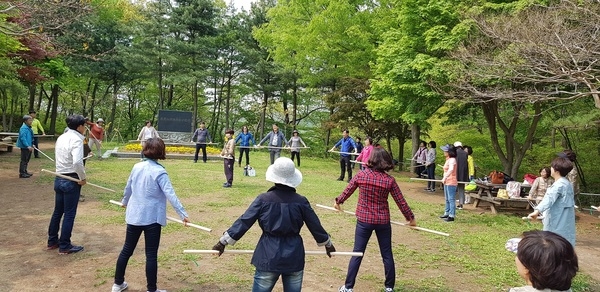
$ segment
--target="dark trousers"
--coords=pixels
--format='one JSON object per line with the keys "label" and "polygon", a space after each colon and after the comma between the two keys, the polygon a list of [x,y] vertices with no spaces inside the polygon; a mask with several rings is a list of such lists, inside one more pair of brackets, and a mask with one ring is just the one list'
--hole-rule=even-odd
{"label": "dark trousers", "polygon": [[342,179],[343,180],[345,176],[345,171],[349,172],[348,173],[348,179],[350,180],[352,177],[352,169],[350,161],[350,156],[340,156],[340,166],[341,170],[340,179]]}
{"label": "dark trousers", "polygon": [[31,156],[31,151],[27,148],[21,148],[20,162],[19,173],[21,175],[25,175],[28,173],[27,169]]}
{"label": "dark trousers", "polygon": [[[48,229],[48,246],[56,245],[58,242],[60,250],[67,250],[72,247],[71,240],[70,240],[80,196],[81,187],[78,183],[62,178],[57,177],[54,182],[55,198],[55,204],[54,209]],[[77,178],[79,178],[75,175],[68,175]],[[60,239],[58,235],[60,229]],[[61,224],[61,217],[62,219],[62,227]]]}
{"label": "dark trousers", "polygon": [[274,164],[274,161],[281,156],[280,155],[281,150],[280,149],[276,149],[274,150],[270,150],[270,164]]}
{"label": "dark trousers", "polygon": [[291,154],[291,160],[294,161],[294,158],[297,157],[297,165],[299,168],[300,164],[300,152],[298,151],[292,151]]}
{"label": "dark trousers", "polygon": [[426,169],[425,166],[423,166],[419,165],[421,166],[416,166],[415,169],[415,173],[417,174],[418,178],[424,177],[424,176],[423,172],[424,173]]}
{"label": "dark trousers", "polygon": [[[394,288],[395,282],[395,268],[391,244],[392,229],[390,224],[370,224],[357,221],[355,232],[354,246],[353,251],[356,252],[365,252],[366,248],[373,231],[375,231],[384,266],[385,284],[384,282],[386,288]],[[361,264],[363,257],[356,257],[352,256],[348,266],[348,270],[345,282],[345,287],[350,289],[354,287],[357,274]]]}
{"label": "dark trousers", "polygon": [[129,258],[132,256],[142,232],[144,233],[145,242],[146,264],[145,271],[146,269],[147,287],[147,291],[155,291],[157,288],[157,255],[160,242],[161,232],[161,225],[157,223],[143,226],[137,226],[128,224],[127,227],[125,242],[122,250],[119,255],[117,262],[115,271],[114,282],[119,285],[124,282],[125,273]]}
{"label": "dark trousers", "polygon": [[[428,179],[433,180],[435,179],[435,170],[436,166],[435,163],[431,163],[426,169]],[[437,183],[433,181],[429,181],[428,184],[428,188],[431,189],[435,189],[435,183]]]}
{"label": "dark trousers", "polygon": [[245,152],[246,156],[246,165],[249,165],[249,148],[240,148],[240,153],[239,157],[238,164],[241,165],[242,157]]}
{"label": "dark trousers", "polygon": [[34,151],[34,156],[35,158],[39,158],[39,151],[36,149],[39,149],[39,141],[38,137],[35,137],[34,135],[33,140],[33,145],[35,146]]}
{"label": "dark trousers", "polygon": [[224,159],[224,171],[227,182],[227,183],[232,184],[233,180],[233,170],[235,159]]}
{"label": "dark trousers", "polygon": [[202,149],[202,158],[203,162],[206,162],[207,160],[206,148],[206,144],[196,144],[196,148],[195,152],[194,161],[197,161],[198,159],[199,150]]}

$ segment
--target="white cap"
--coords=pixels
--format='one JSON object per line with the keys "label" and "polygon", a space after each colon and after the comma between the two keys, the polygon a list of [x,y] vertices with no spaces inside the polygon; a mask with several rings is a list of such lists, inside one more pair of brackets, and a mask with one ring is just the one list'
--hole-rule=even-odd
{"label": "white cap", "polygon": [[98,118],[97,122],[103,122],[105,121],[101,118]]}
{"label": "white cap", "polygon": [[463,146],[461,142],[459,141],[455,141],[453,145],[456,147],[462,147]]}

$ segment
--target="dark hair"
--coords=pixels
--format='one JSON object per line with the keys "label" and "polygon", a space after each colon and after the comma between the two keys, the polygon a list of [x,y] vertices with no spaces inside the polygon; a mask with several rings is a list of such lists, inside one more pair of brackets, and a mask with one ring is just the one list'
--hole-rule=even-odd
{"label": "dark hair", "polygon": [[145,126],[146,125],[150,123],[151,125],[151,121],[150,120],[146,120],[145,122]]}
{"label": "dark hair", "polygon": [[376,171],[383,172],[393,169],[394,167],[393,161],[391,156],[386,150],[382,148],[377,147],[372,150],[369,158],[367,163],[368,167]]}
{"label": "dark hair", "polygon": [[233,135],[234,134],[234,130],[232,129],[227,129],[225,132],[225,134],[232,134]]}
{"label": "dark hair", "polygon": [[576,159],[576,153],[573,151],[569,149],[566,149],[561,153],[564,154],[559,156],[564,157],[568,159],[572,162],[574,162]]}
{"label": "dark hair", "polygon": [[547,167],[543,167],[540,169],[540,173],[542,170],[545,170],[548,178],[549,177],[551,176],[551,172],[550,167],[545,166]]}
{"label": "dark hair", "polygon": [[558,234],[548,231],[543,231],[536,230],[524,232],[522,240],[518,243],[517,257],[524,267],[528,269],[532,286],[538,290],[549,289],[562,291],[570,289],[572,281],[578,270],[578,259],[574,249],[571,243]]}
{"label": "dark hair", "polygon": [[366,142],[368,139],[369,143],[369,144],[373,146],[373,139],[369,137],[366,137],[364,141]]}
{"label": "dark hair", "polygon": [[29,110],[29,114],[36,113],[36,111],[34,110]]}
{"label": "dark hair", "polygon": [[198,123],[201,125],[205,125],[205,122],[203,121]]}
{"label": "dark hair", "polygon": [[449,145],[449,148],[447,152],[448,152],[449,157],[457,158],[455,157],[457,157],[457,147],[453,146],[454,145]]}
{"label": "dark hair", "polygon": [[468,155],[472,155],[473,153],[472,147],[470,146],[464,145],[463,148],[467,153]]}
{"label": "dark hair", "polygon": [[349,134],[349,131],[346,129],[345,129],[341,132],[345,133],[344,132],[348,134]]}
{"label": "dark hair", "polygon": [[361,137],[356,137],[357,142],[358,141],[361,141],[362,140]]}
{"label": "dark hair", "polygon": [[436,149],[435,148],[437,147],[436,142],[432,140],[432,141],[429,142],[430,146],[430,148]]}
{"label": "dark hair", "polygon": [[165,145],[162,139],[156,138],[150,138],[145,141],[145,142],[142,153],[143,153],[144,157],[149,158],[147,159],[157,160],[162,159],[162,160],[166,159],[166,154]]}
{"label": "dark hair", "polygon": [[249,131],[247,126],[246,125],[242,126],[242,133],[245,128],[247,132],[248,131]]}
{"label": "dark hair", "polygon": [[69,115],[66,119],[66,123],[69,129],[76,130],[77,130],[78,127],[85,124],[85,118],[81,115]]}
{"label": "dark hair", "polygon": [[422,144],[423,145],[426,147],[427,147],[427,143],[425,141],[421,140],[420,140],[419,144],[419,148]]}
{"label": "dark hair", "polygon": [[561,157],[557,157],[552,161],[551,166],[554,170],[559,172],[562,177],[565,177],[573,168],[573,163],[567,158]]}

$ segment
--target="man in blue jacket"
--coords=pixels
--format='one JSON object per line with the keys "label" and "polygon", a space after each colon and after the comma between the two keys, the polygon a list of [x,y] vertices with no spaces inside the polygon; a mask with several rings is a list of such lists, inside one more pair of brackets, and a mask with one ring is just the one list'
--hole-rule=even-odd
{"label": "man in blue jacket", "polygon": [[273,124],[272,127],[273,131],[268,134],[259,142],[257,146],[261,145],[265,141],[269,140],[269,145],[268,145],[270,153],[270,164],[273,164],[275,160],[280,157],[281,148],[285,145],[287,146],[287,141],[284,134],[281,132],[276,124]]}
{"label": "man in blue jacket", "polygon": [[28,178],[33,175],[27,171],[28,163],[30,161],[31,155],[34,149],[33,146],[33,131],[31,126],[33,121],[32,117],[26,114],[23,118],[23,124],[20,128],[16,146],[21,149],[19,173],[19,178]]}
{"label": "man in blue jacket", "polygon": [[352,169],[351,165],[350,160],[351,155],[348,153],[352,152],[357,155],[357,146],[353,139],[349,136],[349,132],[347,129],[343,131],[343,137],[332,147],[330,151],[334,151],[336,147],[340,147],[340,162],[341,172],[340,177],[336,180],[343,181],[345,174],[346,169],[348,173],[348,183],[352,178]]}

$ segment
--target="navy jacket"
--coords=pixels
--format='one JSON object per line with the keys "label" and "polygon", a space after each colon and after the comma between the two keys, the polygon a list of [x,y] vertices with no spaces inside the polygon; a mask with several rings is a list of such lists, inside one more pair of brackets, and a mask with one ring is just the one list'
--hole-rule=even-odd
{"label": "navy jacket", "polygon": [[300,231],[305,223],[318,245],[323,246],[330,243],[329,235],[324,229],[306,197],[297,194],[295,189],[281,184],[276,184],[265,193],[259,195],[240,218],[234,222],[221,239],[232,245],[243,236],[257,220],[263,232],[256,246],[251,262],[259,271],[286,273],[304,270],[305,260],[305,251]]}

